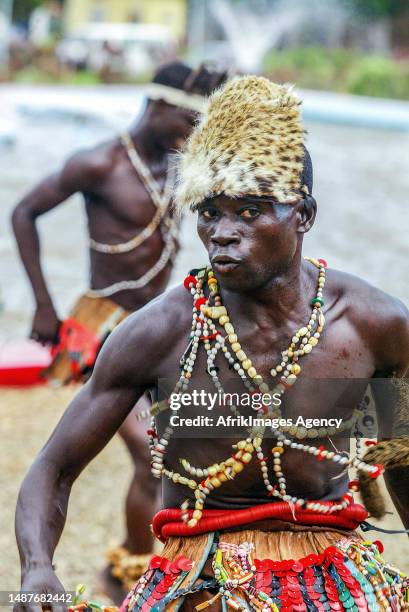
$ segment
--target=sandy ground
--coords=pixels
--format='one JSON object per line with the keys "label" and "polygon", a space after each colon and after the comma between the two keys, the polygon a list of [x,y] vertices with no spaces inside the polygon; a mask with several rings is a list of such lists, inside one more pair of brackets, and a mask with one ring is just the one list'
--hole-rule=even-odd
{"label": "sandy ground", "polygon": [[[104,554],[108,546],[119,544],[123,535],[122,506],[131,472],[131,466],[124,446],[119,438],[115,438],[99,456],[83,473],[74,486],[69,508],[67,524],[55,557],[59,577],[67,590],[73,590],[80,581],[87,585],[87,594],[101,598],[97,588],[97,572],[104,567]],[[13,531],[14,509],[19,486],[34,457],[54,428],[71,397],[76,392],[75,388],[54,391],[48,388],[40,388],[33,390],[16,392],[11,390],[2,393],[0,404],[0,434],[2,442],[2,451],[0,461],[0,471],[2,483],[0,495],[2,526],[0,537],[0,590],[13,590],[19,587],[19,566]]]}
{"label": "sandy ground", "polygon": [[[313,256],[325,257],[331,265],[358,275],[409,303],[409,286],[407,279],[409,216],[404,210],[409,190],[409,136],[405,134],[311,124],[309,128],[309,145],[315,165],[315,191],[320,208],[316,227],[307,238],[305,252]],[[53,171],[68,154],[79,147],[88,146],[111,133],[101,126],[69,122],[43,122],[29,119],[23,122],[21,134],[14,147],[0,151],[0,255],[2,263],[1,294],[4,309],[0,319],[0,339],[24,335],[29,328],[32,304],[26,280],[19,263],[8,220],[12,206],[31,184],[45,173]],[[124,447],[117,437],[84,472],[74,487],[65,531],[55,556],[59,576],[67,589],[73,589],[79,581],[88,584],[87,595],[98,596],[96,575],[104,565],[104,550],[111,544],[118,544],[123,534],[123,500],[131,474],[131,466]],[[14,508],[20,483],[35,455],[49,436],[74,391],[70,389],[58,391],[43,388],[29,391],[1,390],[0,395],[0,590],[19,588],[19,567],[13,527]],[[85,227],[79,197],[73,197],[70,202],[40,221],[45,268],[60,314],[66,313],[71,303],[86,285]],[[184,248],[172,281],[181,279],[186,270],[204,262],[203,251],[195,237],[194,222],[191,218],[184,226],[183,240]],[[409,571],[409,548],[406,536],[385,536],[377,534],[371,537],[386,543],[385,557]],[[395,513],[382,521],[382,527],[399,529],[401,524]]]}

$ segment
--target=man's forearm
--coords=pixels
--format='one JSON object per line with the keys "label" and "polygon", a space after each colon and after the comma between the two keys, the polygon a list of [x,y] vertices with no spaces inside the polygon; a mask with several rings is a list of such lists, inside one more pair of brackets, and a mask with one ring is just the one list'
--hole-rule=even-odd
{"label": "man's forearm", "polygon": [[51,565],[55,549],[59,540],[65,523],[69,497],[73,480],[63,476],[53,464],[40,457],[33,465],[22,484],[17,503],[15,527],[16,531],[16,537],[20,555],[22,577],[33,568]]}
{"label": "man's forearm", "polygon": [[25,210],[18,207],[14,211],[12,217],[12,223],[14,232],[22,261],[32,287],[37,306],[52,306],[52,300],[49,292],[42,272],[40,258],[40,245],[38,233],[36,226],[35,219]]}

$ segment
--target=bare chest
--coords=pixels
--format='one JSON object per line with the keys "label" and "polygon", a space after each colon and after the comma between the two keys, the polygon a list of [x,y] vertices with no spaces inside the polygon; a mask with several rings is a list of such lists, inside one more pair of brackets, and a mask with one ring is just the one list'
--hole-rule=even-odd
{"label": "bare chest", "polygon": [[[330,315],[325,331],[311,354],[306,355],[298,361],[300,370],[296,384],[287,390],[282,397],[279,407],[284,418],[295,419],[299,414],[309,418],[335,417],[346,419],[360,402],[370,379],[373,375],[375,369],[374,358],[371,350],[347,318],[331,322]],[[188,394],[195,392],[200,394],[201,401],[180,407],[182,411],[191,416],[198,411],[203,412],[216,410],[221,413],[230,411],[220,400],[210,400],[221,388],[224,394],[234,393],[240,402],[244,402],[243,411],[248,414],[259,409],[259,403],[244,399],[250,393],[245,378],[228,357],[233,351],[218,351],[216,358],[212,358],[201,341],[192,369],[187,390]],[[273,334],[269,335],[245,334],[239,336],[241,346],[258,374],[262,376],[269,388],[273,390],[281,375],[274,377],[271,373],[281,361],[281,353],[286,347],[285,341],[277,342]],[[170,368],[164,377],[171,381]],[[176,361],[171,367],[179,369]],[[219,382],[215,384],[215,375]]]}
{"label": "bare chest", "polygon": [[[85,194],[87,215],[90,235],[97,240],[111,240],[128,238],[140,229],[146,226],[151,220],[157,209],[152,199],[152,195],[133,167],[126,163],[121,163],[114,168],[93,194]],[[162,191],[165,178],[165,173],[162,169],[152,175]]]}

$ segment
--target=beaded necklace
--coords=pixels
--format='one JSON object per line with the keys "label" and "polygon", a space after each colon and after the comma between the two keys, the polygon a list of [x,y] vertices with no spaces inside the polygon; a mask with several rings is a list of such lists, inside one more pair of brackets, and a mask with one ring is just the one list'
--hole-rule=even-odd
{"label": "beaded necklace", "polygon": [[[180,361],[181,375],[172,393],[187,392],[201,341],[207,353],[207,371],[217,391],[225,393],[214,362],[220,350],[249,392],[258,390],[271,399],[274,394],[284,395],[295,383],[301,372],[300,360],[311,353],[319,341],[325,325],[325,318],[322,310],[326,263],[322,260],[306,259],[319,269],[316,295],[311,301],[312,310],[308,324],[295,332],[287,349],[281,352],[282,359],[269,371],[275,384],[272,389],[262,378],[241,346],[226,308],[222,304],[217,281],[210,267],[200,270],[196,276],[190,275],[185,279],[184,286],[191,292],[194,304],[190,342]],[[382,471],[382,466],[365,464],[359,456],[351,458],[326,449],[322,445],[318,448],[309,444],[302,444],[299,439],[333,434],[325,428],[316,429],[311,436],[304,427],[282,427],[278,430],[272,429],[277,441],[272,448],[274,484],[270,481],[268,461],[262,450],[262,445],[265,427],[252,427],[247,438],[233,445],[234,453],[223,461],[204,467],[194,467],[184,458],[179,459],[188,477],[166,467],[164,461],[167,447],[174,430],[169,424],[159,440],[155,424],[155,416],[169,408],[169,399],[154,403],[149,412],[142,413],[140,417],[151,415],[151,427],[148,431],[152,462],[151,467],[153,475],[157,478],[166,477],[174,483],[185,486],[194,491],[195,503],[193,514],[189,515],[189,500],[181,504],[182,519],[189,527],[195,527],[202,516],[206,498],[212,490],[235,478],[256,456],[260,465],[261,475],[269,496],[273,496],[296,506],[320,513],[334,513],[347,507],[354,500],[349,492],[336,503],[314,502],[288,494],[285,476],[282,469],[281,458],[287,447],[315,455],[319,461],[327,460],[364,471],[372,478],[376,478]],[[259,416],[266,419],[283,417],[280,408],[270,401],[259,410]],[[343,424],[345,429],[357,418],[355,414]],[[233,414],[239,414],[236,406],[229,404]],[[207,285],[209,296],[203,292]],[[217,328],[214,319],[224,331]]]}
{"label": "beaded necklace", "polygon": [[175,180],[175,165],[169,164],[165,184],[162,192],[150,171],[137,152],[129,134],[125,131],[121,136],[121,140],[126,149],[129,158],[156,208],[154,215],[148,225],[140,232],[128,241],[123,243],[113,244],[100,243],[91,238],[88,243],[92,250],[111,255],[129,252],[137,248],[152,236],[158,228],[161,230],[164,246],[159,258],[142,276],[136,279],[119,281],[102,289],[89,289],[86,296],[94,298],[104,298],[109,297],[121,291],[142,289],[152,281],[173,259],[176,254],[179,229],[178,220],[170,214],[170,207]]}

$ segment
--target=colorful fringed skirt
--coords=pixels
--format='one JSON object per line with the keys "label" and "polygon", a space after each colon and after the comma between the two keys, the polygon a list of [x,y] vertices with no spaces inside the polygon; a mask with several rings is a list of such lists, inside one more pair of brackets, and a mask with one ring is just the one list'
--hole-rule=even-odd
{"label": "colorful fringed skirt", "polygon": [[177,610],[248,610],[316,612],[336,610],[361,611],[409,610],[408,583],[403,574],[385,562],[381,555],[381,544],[364,541],[353,531],[329,530],[325,528],[288,525],[278,531],[248,528],[227,532],[217,532],[189,537],[169,537],[166,541],[162,554],[151,559],[148,569],[132,589],[121,608],[122,612]]}

